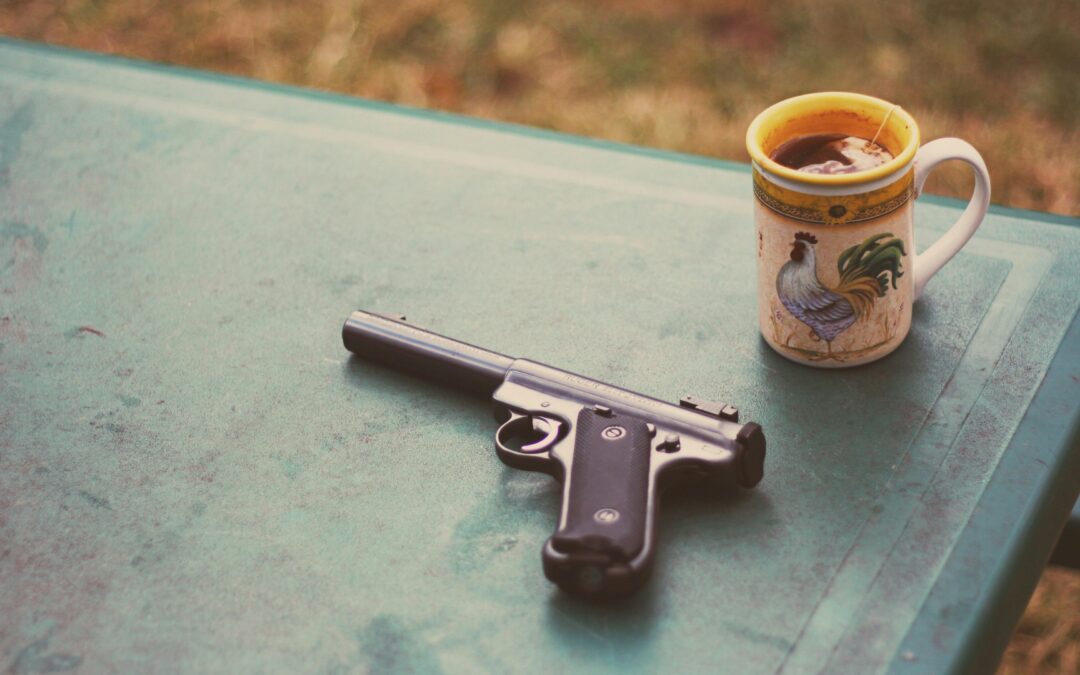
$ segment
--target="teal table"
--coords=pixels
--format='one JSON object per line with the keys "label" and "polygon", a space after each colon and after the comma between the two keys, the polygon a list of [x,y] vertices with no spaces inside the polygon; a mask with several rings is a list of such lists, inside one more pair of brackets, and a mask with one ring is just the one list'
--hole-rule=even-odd
{"label": "teal table", "polygon": [[[237,80],[7,42],[0,51],[0,667],[13,672],[570,672],[895,673],[988,672],[1003,648],[1080,490],[1080,229],[1075,221],[996,209],[971,244],[928,287],[904,347],[880,363],[838,373],[786,363],[762,342],[755,330],[750,176],[744,166],[602,143]],[[670,400],[687,393],[734,403],[767,430],[766,478],[756,490],[715,495],[696,489],[667,495],[662,507],[658,568],[647,590],[621,606],[594,606],[560,595],[541,576],[540,547],[554,526],[559,492],[550,478],[505,469],[494,456],[488,404],[349,359],[338,331],[354,308],[406,313],[415,323],[509,354],[534,358]],[[916,210],[924,243],[943,231],[958,212],[955,202],[923,198]]]}

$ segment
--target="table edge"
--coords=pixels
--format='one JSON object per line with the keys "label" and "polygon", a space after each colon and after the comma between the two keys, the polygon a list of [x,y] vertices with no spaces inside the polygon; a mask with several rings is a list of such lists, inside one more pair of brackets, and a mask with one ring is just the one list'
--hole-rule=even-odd
{"label": "table edge", "polygon": [[[199,69],[153,61],[0,35],[0,46],[156,72],[193,79],[303,97],[335,104],[341,104],[492,131],[583,146],[687,164],[692,164],[744,173],[750,173],[750,165],[745,162],[596,138],[508,121],[475,117],[464,114],[410,106],[292,84],[277,83],[243,76]],[[1080,217],[991,204],[988,212],[998,215],[1068,226],[1080,227]],[[919,198],[924,202],[962,210],[967,204],[966,200],[927,193]]]}
{"label": "table edge", "polygon": [[[1068,370],[1080,362],[1080,312],[1075,314],[1034,396],[969,520],[887,669],[896,673],[993,673],[1053,551],[1080,492],[1080,384]],[[937,644],[936,629],[941,614],[950,609],[965,612],[947,646]],[[968,561],[989,547],[1000,548],[1004,553],[986,570],[973,570]],[[978,597],[967,598],[956,581],[977,574],[986,578]],[[1052,414],[1039,420],[1040,413],[1059,410],[1063,404],[1068,409],[1064,415]]]}

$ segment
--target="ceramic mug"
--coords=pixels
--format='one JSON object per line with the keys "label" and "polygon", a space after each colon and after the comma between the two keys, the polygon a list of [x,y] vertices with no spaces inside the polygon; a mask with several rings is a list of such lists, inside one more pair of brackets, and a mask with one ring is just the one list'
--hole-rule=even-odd
{"label": "ceramic mug", "polygon": [[[957,138],[940,138],[921,147],[918,125],[908,112],[884,100],[854,93],[826,92],[803,95],[782,101],[761,112],[749,127],[745,141],[752,160],[757,252],[759,324],[763,337],[772,348],[792,361],[820,367],[849,367],[880,359],[897,348],[911,329],[912,306],[931,277],[971,238],[987,211],[991,182],[983,159],[971,145]],[[951,158],[968,162],[975,174],[975,189],[969,205],[948,232],[921,254],[915,255],[913,204],[931,170]],[[892,154],[894,159],[868,170],[842,174],[809,174],[781,165],[769,157],[784,142],[800,136],[835,133],[873,139]]]}

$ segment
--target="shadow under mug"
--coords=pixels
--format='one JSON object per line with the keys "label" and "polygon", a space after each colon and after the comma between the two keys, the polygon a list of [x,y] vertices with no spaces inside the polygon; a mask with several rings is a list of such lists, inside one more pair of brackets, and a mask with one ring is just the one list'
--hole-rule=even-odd
{"label": "shadow under mug", "polygon": [[[921,146],[917,122],[899,106],[870,96],[841,92],[822,92],[782,100],[759,114],[747,130],[746,143],[752,161],[757,251],[759,325],[764,338],[773,349],[790,360],[818,367],[849,367],[877,360],[896,350],[911,329],[912,306],[931,277],[970,239],[986,214],[990,196],[989,174],[982,158],[970,144],[957,138],[941,138]],[[954,158],[969,163],[975,174],[975,188],[970,202],[954,225],[922,254],[915,255],[913,205],[930,171],[941,163]],[[816,174],[797,171],[772,160],[771,155],[781,144],[796,137],[828,133],[874,139],[894,156],[892,160],[871,169],[845,174]]]}

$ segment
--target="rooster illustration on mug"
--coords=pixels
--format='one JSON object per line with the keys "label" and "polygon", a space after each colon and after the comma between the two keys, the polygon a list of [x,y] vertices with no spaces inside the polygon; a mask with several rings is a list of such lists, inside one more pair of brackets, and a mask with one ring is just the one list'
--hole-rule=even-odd
{"label": "rooster illustration on mug", "polygon": [[889,233],[880,233],[844,250],[836,260],[840,277],[839,282],[833,289],[827,286],[818,278],[815,248],[817,237],[804,231],[795,234],[789,261],[781,267],[776,280],[777,293],[781,302],[793,316],[811,328],[811,339],[826,341],[828,353],[832,352],[831,344],[841,333],[870,314],[876,300],[886,295],[890,286],[896,290],[897,279],[902,276],[902,258],[906,253],[903,241]]}

